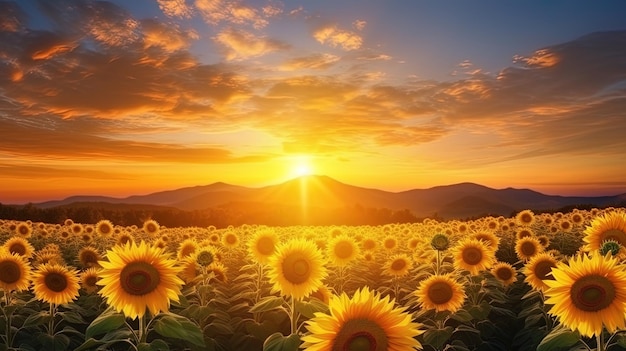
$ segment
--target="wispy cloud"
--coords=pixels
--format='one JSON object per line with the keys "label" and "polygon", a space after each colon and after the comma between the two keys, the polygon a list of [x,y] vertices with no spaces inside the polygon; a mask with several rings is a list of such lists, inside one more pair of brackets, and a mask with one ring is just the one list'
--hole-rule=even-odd
{"label": "wispy cloud", "polygon": [[339,47],[345,50],[355,50],[360,48],[363,43],[363,38],[355,32],[347,30],[341,29],[335,24],[331,24],[314,29],[313,36],[319,43],[328,45],[332,47]]}
{"label": "wispy cloud", "polygon": [[228,28],[218,33],[214,40],[223,46],[226,52],[225,56],[227,60],[242,60],[262,56],[275,51],[288,49],[290,45],[280,41],[264,37],[258,36],[250,32],[233,28]]}

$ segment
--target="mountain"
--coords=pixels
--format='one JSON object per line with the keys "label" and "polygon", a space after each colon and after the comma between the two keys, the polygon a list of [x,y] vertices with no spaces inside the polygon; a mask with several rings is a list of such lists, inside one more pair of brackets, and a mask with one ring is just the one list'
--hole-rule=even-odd
{"label": "mountain", "polygon": [[105,203],[112,204],[164,206],[184,210],[197,210],[222,207],[237,208],[237,206],[248,209],[257,206],[280,206],[292,208],[304,207],[330,210],[340,208],[359,206],[363,208],[388,209],[396,211],[408,210],[418,217],[429,217],[436,216],[446,219],[460,219],[485,215],[498,215],[509,216],[512,212],[525,209],[542,210],[555,210],[568,206],[578,206],[585,205],[597,207],[622,206],[626,201],[626,194],[597,197],[573,197],[546,195],[532,190],[511,188],[495,189],[472,183],[463,183],[397,192],[391,192],[345,184],[327,176],[312,175],[296,178],[279,184],[256,188],[243,187],[220,182],[202,186],[190,187],[122,198],[95,196],[74,196],[61,200],[34,204],[34,206],[44,208],[69,205],[75,203]]}

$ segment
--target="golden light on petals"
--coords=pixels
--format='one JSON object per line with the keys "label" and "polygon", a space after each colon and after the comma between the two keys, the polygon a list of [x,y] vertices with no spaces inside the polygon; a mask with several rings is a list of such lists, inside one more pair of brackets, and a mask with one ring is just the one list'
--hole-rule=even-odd
{"label": "golden light on petals", "polygon": [[278,237],[276,233],[271,230],[258,230],[254,235],[248,242],[248,252],[255,260],[261,264],[265,264],[269,261],[269,257],[275,252],[276,247],[278,243]]}
{"label": "golden light on petals", "polygon": [[34,248],[27,239],[17,236],[9,239],[4,243],[3,247],[10,253],[14,253],[26,259],[28,259],[32,257],[34,253]]}
{"label": "golden light on petals", "polygon": [[626,253],[626,212],[618,211],[613,211],[595,217],[583,232],[584,234],[583,240],[584,244],[584,250],[588,252],[599,250],[605,241],[614,241],[618,243],[622,246],[622,253]]}
{"label": "golden light on petals", "polygon": [[357,257],[359,253],[359,249],[358,245],[354,241],[354,240],[346,235],[339,235],[331,240],[329,244],[326,248],[327,256],[332,263],[339,267],[345,266],[351,262]]}
{"label": "golden light on petals", "polygon": [[178,276],[181,269],[161,248],[149,245],[142,241],[139,245],[132,243],[128,243],[124,246],[116,246],[106,252],[107,261],[100,261],[101,268],[100,275],[101,279],[97,284],[102,286],[99,292],[106,300],[108,304],[112,306],[118,311],[123,312],[126,317],[133,319],[143,316],[148,309],[153,316],[162,311],[168,311],[171,300],[178,301],[183,282]]}
{"label": "golden light on petals", "polygon": [[341,296],[332,295],[329,304],[329,314],[316,312],[315,317],[306,322],[307,333],[301,338],[303,342],[301,348],[310,351],[342,351],[346,350],[397,351],[406,351],[422,349],[422,345],[415,338],[424,331],[420,330],[421,324],[412,321],[411,315],[405,312],[404,308],[394,307],[394,301],[387,296],[383,298],[376,292],[370,291],[367,286],[356,291],[351,299],[344,292]]}
{"label": "golden light on petals", "polygon": [[561,323],[573,330],[578,330],[582,336],[589,337],[600,334],[604,327],[611,334],[618,330],[626,329],[626,270],[615,257],[597,255],[589,256],[585,254],[570,259],[568,263],[559,263],[556,268],[552,269],[553,280],[546,281],[549,288],[544,292],[546,297],[545,305],[552,305],[549,313],[558,318]]}
{"label": "golden light on petals", "polygon": [[545,248],[541,243],[536,237],[524,237],[516,241],[515,250],[517,256],[520,260],[527,261],[539,253],[543,252]]}
{"label": "golden light on petals", "polygon": [[31,274],[31,266],[19,255],[15,253],[10,253],[0,250],[0,289],[6,292],[11,291],[21,291],[29,289]]}
{"label": "golden light on petals", "polygon": [[33,275],[33,291],[36,299],[56,305],[69,303],[78,297],[78,291],[80,287],[77,272],[61,265],[55,264],[43,264],[38,266]]}
{"label": "golden light on petals", "polygon": [[459,310],[464,304],[466,297],[464,286],[453,279],[452,274],[445,274],[443,275],[433,275],[422,281],[415,293],[418,298],[418,301],[422,309],[434,309],[437,311],[449,311],[453,313]]}
{"label": "golden light on petals", "polygon": [[271,256],[268,263],[269,267],[268,275],[270,282],[273,285],[272,292],[280,291],[283,296],[291,296],[296,299],[301,299],[307,296],[322,285],[322,280],[327,276],[327,270],[321,253],[315,244],[309,241],[298,239],[293,239],[278,246],[274,255]]}
{"label": "golden light on petals", "polygon": [[505,262],[498,262],[491,268],[491,272],[496,279],[497,279],[505,286],[511,285],[513,283],[517,280],[517,272],[514,267],[510,264]]}
{"label": "golden light on petals", "polygon": [[552,268],[556,267],[558,261],[556,259],[552,254],[544,252],[535,256],[528,261],[524,267],[523,273],[526,276],[525,281],[529,284],[536,290],[543,291],[549,287],[544,281],[554,279],[551,274]]}
{"label": "golden light on petals", "polygon": [[453,257],[454,259],[453,264],[456,269],[461,269],[469,271],[471,275],[477,275],[482,271],[488,269],[493,265],[495,258],[495,250],[481,241],[473,238],[461,240],[452,250]]}
{"label": "golden light on petals", "polygon": [[412,267],[413,261],[405,254],[398,254],[390,257],[385,265],[384,271],[389,275],[396,277],[402,277],[407,275]]}

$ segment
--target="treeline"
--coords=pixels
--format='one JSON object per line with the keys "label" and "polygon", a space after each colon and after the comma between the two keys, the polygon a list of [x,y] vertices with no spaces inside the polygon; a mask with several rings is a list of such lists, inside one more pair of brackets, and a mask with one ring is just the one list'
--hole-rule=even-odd
{"label": "treeline", "polygon": [[168,207],[131,205],[118,206],[109,204],[90,203],[78,204],[48,208],[40,208],[32,204],[20,205],[4,205],[0,203],[0,219],[17,220],[61,224],[68,218],[77,223],[94,224],[103,219],[108,219],[116,225],[127,226],[135,225],[141,226],[145,220],[152,219],[167,227],[187,227],[191,226],[204,227],[213,226],[220,228],[245,224],[261,224],[271,226],[313,225],[380,225],[392,223],[410,223],[423,221],[408,210],[392,210],[384,208],[365,208],[358,205],[330,210],[317,208],[305,208],[285,206],[271,206],[255,204],[237,204],[209,209],[188,211]]}

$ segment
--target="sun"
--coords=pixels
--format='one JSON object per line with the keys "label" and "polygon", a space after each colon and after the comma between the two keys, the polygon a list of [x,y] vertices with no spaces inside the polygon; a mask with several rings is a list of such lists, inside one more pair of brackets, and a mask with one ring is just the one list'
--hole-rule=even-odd
{"label": "sun", "polygon": [[306,156],[300,156],[292,159],[291,170],[290,172],[292,177],[297,177],[308,176],[314,174],[314,169],[310,157]]}

